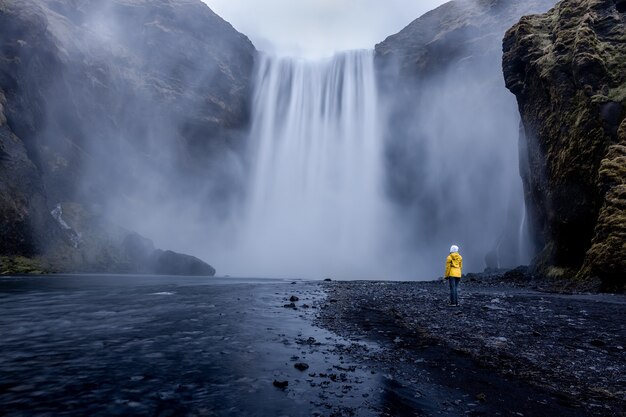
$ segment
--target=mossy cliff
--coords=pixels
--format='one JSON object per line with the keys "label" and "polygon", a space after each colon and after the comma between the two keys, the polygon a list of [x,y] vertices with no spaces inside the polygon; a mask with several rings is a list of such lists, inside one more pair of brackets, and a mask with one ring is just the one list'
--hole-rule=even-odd
{"label": "mossy cliff", "polygon": [[547,13],[525,17],[508,31],[504,39],[503,69],[507,87],[516,95],[522,119],[521,164],[527,207],[539,253],[535,260],[536,270],[550,275],[581,280],[600,279],[606,289],[621,290],[626,279],[626,0],[567,0],[559,3]]}

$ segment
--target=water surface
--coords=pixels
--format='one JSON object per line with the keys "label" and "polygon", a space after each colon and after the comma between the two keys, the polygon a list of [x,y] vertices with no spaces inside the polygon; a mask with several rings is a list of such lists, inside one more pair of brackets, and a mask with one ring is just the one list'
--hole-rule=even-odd
{"label": "water surface", "polygon": [[[345,363],[327,348],[338,339],[330,333],[312,326],[307,316],[314,314],[314,309],[301,308],[304,302],[311,306],[323,295],[317,283],[262,279],[209,278],[154,276],[61,275],[34,277],[6,277],[0,279],[0,404],[4,415],[179,415],[262,416],[326,414],[338,404],[355,406],[364,402],[360,391],[337,384],[327,387],[325,396],[313,388],[321,383],[317,373],[332,369],[331,363]],[[370,390],[365,377],[370,371],[358,369],[349,376],[363,390]],[[299,296],[298,310],[283,307],[291,295]],[[273,386],[273,380],[289,380],[289,387],[283,391]],[[303,373],[292,366],[298,361],[307,363],[311,367]]]}

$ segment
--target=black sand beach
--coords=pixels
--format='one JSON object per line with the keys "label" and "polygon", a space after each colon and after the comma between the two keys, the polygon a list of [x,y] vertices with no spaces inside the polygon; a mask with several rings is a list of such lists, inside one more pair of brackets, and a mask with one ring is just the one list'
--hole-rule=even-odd
{"label": "black sand beach", "polygon": [[[626,299],[623,295],[591,294],[570,295],[540,292],[501,281],[497,276],[462,281],[461,307],[447,306],[447,287],[441,282],[334,282],[324,284],[329,298],[322,306],[318,324],[343,336],[375,341],[385,348],[384,354],[366,358],[389,373],[406,403],[406,409],[419,408],[418,399],[425,395],[421,389],[425,384],[430,391],[447,392],[447,398],[438,404],[439,410],[424,410],[416,415],[577,415],[622,416],[626,407],[626,327],[621,319],[626,311]],[[396,410],[384,410],[387,415],[398,415]]]}

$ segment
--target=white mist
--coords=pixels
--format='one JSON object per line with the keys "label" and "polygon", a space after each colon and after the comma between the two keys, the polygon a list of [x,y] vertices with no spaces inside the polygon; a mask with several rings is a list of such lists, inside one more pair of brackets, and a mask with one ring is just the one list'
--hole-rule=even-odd
{"label": "white mist", "polygon": [[326,277],[357,278],[381,277],[376,268],[380,261],[377,256],[381,235],[385,227],[385,199],[383,195],[383,148],[372,50],[341,53],[330,59],[318,62],[263,56],[259,64],[252,112],[251,143],[251,168],[248,199],[245,204],[238,251],[241,257],[227,269],[238,275],[320,278]]}

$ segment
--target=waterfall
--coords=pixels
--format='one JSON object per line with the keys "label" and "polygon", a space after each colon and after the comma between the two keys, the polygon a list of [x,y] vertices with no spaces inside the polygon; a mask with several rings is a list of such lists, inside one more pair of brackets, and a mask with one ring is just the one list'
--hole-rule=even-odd
{"label": "waterfall", "polygon": [[382,186],[383,156],[373,55],[372,51],[352,51],[318,62],[263,56],[258,65],[252,113],[251,144],[251,174],[241,233],[242,257],[237,273],[271,276],[322,278],[329,276],[360,278],[376,276],[377,252],[385,220]]}
{"label": "waterfall", "polygon": [[529,264],[532,260],[533,254],[528,225],[527,213],[527,209],[525,203],[523,206],[521,220],[519,226],[519,262],[521,265],[525,265]]}

